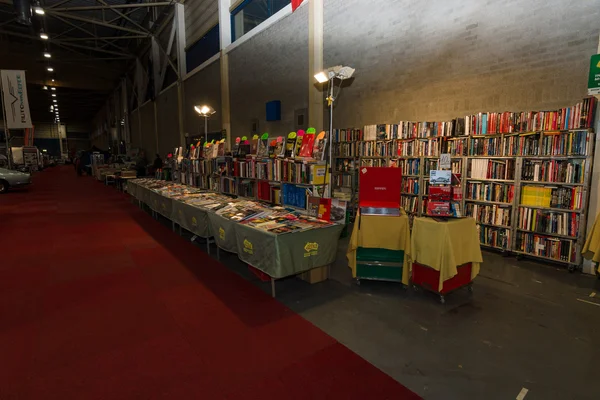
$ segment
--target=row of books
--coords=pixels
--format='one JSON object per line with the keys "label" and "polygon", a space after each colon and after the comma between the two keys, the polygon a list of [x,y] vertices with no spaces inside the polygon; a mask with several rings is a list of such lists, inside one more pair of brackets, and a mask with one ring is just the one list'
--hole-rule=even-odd
{"label": "row of books", "polygon": [[516,249],[524,253],[538,256],[545,257],[559,261],[568,262],[574,262],[576,258],[576,245],[573,240],[565,239],[559,239],[554,237],[538,235],[540,234],[522,232],[517,232]]}
{"label": "row of books", "polygon": [[508,203],[512,203],[514,196],[515,186],[512,184],[490,182],[468,182],[466,186],[466,194],[465,196],[467,200],[486,201]]}
{"label": "row of books", "polygon": [[[325,164],[309,162],[296,162],[291,160],[281,159],[263,159],[259,160],[247,159],[243,159],[238,161],[233,161],[233,167],[232,176],[247,178],[253,178],[271,181],[277,181],[301,184],[325,184]],[[222,168],[223,174],[227,171]]]}
{"label": "row of books", "polygon": [[569,210],[581,210],[583,203],[583,188],[579,186],[577,187],[562,187],[523,185],[521,192],[520,204],[526,206],[552,208],[557,208]]}
{"label": "row of books", "polygon": [[531,160],[527,159],[523,161],[522,174],[522,179],[528,181],[563,183],[584,183],[585,165],[586,161],[584,159],[564,160]]}
{"label": "row of books", "polygon": [[510,180],[514,179],[515,165],[515,160],[508,159],[504,160],[492,159],[482,158],[484,159],[471,159],[469,166],[468,177],[476,179],[497,179]]}
{"label": "row of books", "polygon": [[398,141],[397,148],[397,155],[401,157],[405,157],[428,156],[430,157],[435,156],[439,156],[440,152],[438,151],[440,150],[439,139],[430,139],[426,140]]}
{"label": "row of books", "polygon": [[466,216],[472,216],[478,222],[482,224],[488,224],[507,227],[511,225],[511,207],[494,205],[486,205],[469,203],[465,205]]}
{"label": "row of books", "polygon": [[414,196],[401,196],[401,207],[408,213],[418,213],[418,197]]}
{"label": "row of books", "polygon": [[420,175],[420,158],[415,158],[413,159],[400,159],[397,163],[397,167],[401,169],[403,176],[410,175]]}
{"label": "row of books", "polygon": [[[429,176],[431,170],[436,170],[440,169],[439,158],[425,159],[424,170],[424,175]],[[454,174],[458,174],[462,173],[462,158],[452,158],[451,161],[451,172]]]}
{"label": "row of books", "polygon": [[586,156],[591,155],[591,143],[593,146],[593,137],[591,132],[584,130],[572,131],[567,133],[545,134],[542,140],[542,155],[556,156],[569,155],[575,155]]}
{"label": "row of books", "polygon": [[338,174],[333,176],[333,183],[334,187],[344,187],[351,188],[355,187],[354,183],[355,183],[356,178],[354,175],[350,174]]}
{"label": "row of books", "polygon": [[574,106],[550,111],[546,111],[487,113],[480,113],[473,115],[466,116],[464,122],[465,127],[464,132],[467,135],[480,135],[502,133],[541,131],[564,130],[587,128],[591,127],[594,119],[594,115],[596,100],[594,97],[589,97],[578,103]]}
{"label": "row of books", "polygon": [[432,122],[422,122],[400,121],[400,124],[388,124],[368,125],[364,127],[364,136],[365,140],[381,140],[404,139],[439,137],[449,137],[454,135],[454,121]]}
{"label": "row of books", "polygon": [[511,233],[509,229],[490,226],[482,225],[477,225],[480,243],[484,245],[493,247],[501,249],[508,249],[510,245],[511,241]]}
{"label": "row of books", "polygon": [[579,228],[580,215],[575,213],[549,211],[525,207],[519,207],[519,221],[518,228],[524,230],[533,231],[537,233],[550,234],[577,237]]}
{"label": "row of books", "polygon": [[[433,139],[425,146],[421,144],[422,140],[397,140],[397,156],[427,156],[431,154],[448,153],[454,156],[555,156],[586,156],[591,155],[594,134],[587,130],[575,130],[576,131],[537,132],[485,137],[472,137],[452,138],[448,140]],[[349,142],[335,143],[334,152],[336,156],[388,156],[394,154],[392,141],[365,141],[361,142]]]}
{"label": "row of books", "polygon": [[347,142],[352,142],[361,141],[364,139],[363,130],[351,128],[345,129],[334,129],[332,135],[332,139],[334,143]]}
{"label": "row of books", "polygon": [[403,177],[402,179],[401,186],[401,193],[406,194],[419,194],[419,178],[407,178]]}

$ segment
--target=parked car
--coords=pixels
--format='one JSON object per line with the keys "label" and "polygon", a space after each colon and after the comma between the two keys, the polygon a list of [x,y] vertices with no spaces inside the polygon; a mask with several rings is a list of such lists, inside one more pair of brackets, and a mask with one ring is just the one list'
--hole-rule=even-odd
{"label": "parked car", "polygon": [[21,187],[26,185],[31,184],[31,176],[30,174],[4,168],[0,168],[0,194],[4,194],[11,188]]}

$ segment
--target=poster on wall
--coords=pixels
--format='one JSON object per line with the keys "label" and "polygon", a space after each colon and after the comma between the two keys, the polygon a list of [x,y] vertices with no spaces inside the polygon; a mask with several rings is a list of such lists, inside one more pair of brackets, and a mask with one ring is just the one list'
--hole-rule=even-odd
{"label": "poster on wall", "polygon": [[17,70],[0,70],[2,92],[2,96],[6,118],[6,124],[9,129],[18,129],[31,128],[32,126],[28,101],[26,84],[25,71]]}

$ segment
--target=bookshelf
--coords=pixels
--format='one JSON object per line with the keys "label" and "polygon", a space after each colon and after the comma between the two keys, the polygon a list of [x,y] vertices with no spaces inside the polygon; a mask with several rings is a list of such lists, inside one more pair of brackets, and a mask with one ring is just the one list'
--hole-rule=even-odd
{"label": "bookshelf", "polygon": [[464,215],[475,218],[479,230],[481,246],[568,265],[570,270],[581,264],[581,248],[585,240],[585,226],[596,135],[590,128],[594,122],[595,98],[586,98],[575,106],[551,111],[523,112],[481,113],[445,122],[402,122],[395,124],[365,126],[363,131],[356,129],[338,130],[345,132],[361,132],[361,135],[346,135],[341,142],[334,134],[334,145],[351,151],[338,157],[350,157],[361,166],[388,166],[402,168],[401,205],[410,216],[425,216],[429,171],[437,167],[440,153],[450,153],[452,162],[452,173],[461,174],[463,199],[460,205]]}

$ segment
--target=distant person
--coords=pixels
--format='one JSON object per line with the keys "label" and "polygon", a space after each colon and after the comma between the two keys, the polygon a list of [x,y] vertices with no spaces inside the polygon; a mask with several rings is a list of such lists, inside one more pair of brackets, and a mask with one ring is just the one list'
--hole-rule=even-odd
{"label": "distant person", "polygon": [[157,155],[156,153],[156,157],[153,163],[153,167],[154,171],[156,171],[163,168],[163,161],[158,153]]}
{"label": "distant person", "polygon": [[136,162],[136,167],[137,175],[138,177],[145,176],[146,176],[146,170],[147,164],[148,164],[144,153],[142,152],[138,157],[137,161]]}

